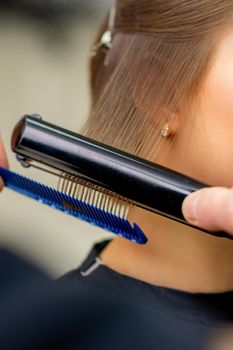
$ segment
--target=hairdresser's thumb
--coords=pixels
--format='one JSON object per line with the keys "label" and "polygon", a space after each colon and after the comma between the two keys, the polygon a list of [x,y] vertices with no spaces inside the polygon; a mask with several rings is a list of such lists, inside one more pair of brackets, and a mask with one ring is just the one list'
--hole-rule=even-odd
{"label": "hairdresser's thumb", "polygon": [[183,203],[182,207],[182,211],[184,216],[187,221],[194,225],[210,231],[224,231],[229,233],[233,235],[233,192],[232,190],[220,187],[216,187],[214,188],[205,188],[193,193],[186,198]]}

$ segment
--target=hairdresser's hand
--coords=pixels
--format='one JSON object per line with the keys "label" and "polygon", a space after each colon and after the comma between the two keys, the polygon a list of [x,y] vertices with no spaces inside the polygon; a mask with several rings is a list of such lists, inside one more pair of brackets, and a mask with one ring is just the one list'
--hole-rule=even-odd
{"label": "hairdresser's hand", "polygon": [[216,187],[214,188],[210,188],[202,189],[194,193],[189,196],[184,200],[182,208],[183,214],[187,221],[194,225],[210,231],[224,231],[232,235],[233,235],[233,189],[228,189],[220,187]]}
{"label": "hairdresser's hand", "polygon": [[[1,167],[8,168],[8,162],[5,150],[1,137],[0,138],[0,165]],[[2,180],[0,177],[0,191],[1,191],[4,185]]]}

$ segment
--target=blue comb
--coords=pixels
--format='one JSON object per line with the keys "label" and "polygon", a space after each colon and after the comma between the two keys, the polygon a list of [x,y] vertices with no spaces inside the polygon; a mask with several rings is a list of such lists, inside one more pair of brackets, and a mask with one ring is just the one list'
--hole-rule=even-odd
{"label": "blue comb", "polygon": [[132,227],[129,221],[106,211],[98,208],[59,191],[35,181],[0,167],[0,174],[5,184],[5,186],[23,195],[31,198],[65,213],[90,223],[101,228],[137,243],[144,244],[147,242],[147,238],[138,225],[135,222]]}

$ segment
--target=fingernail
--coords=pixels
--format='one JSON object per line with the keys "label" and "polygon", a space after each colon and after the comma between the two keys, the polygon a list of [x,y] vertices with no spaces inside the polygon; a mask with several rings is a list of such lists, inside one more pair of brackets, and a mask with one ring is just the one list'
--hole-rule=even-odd
{"label": "fingernail", "polygon": [[195,225],[199,224],[198,223],[198,214],[197,209],[198,203],[200,199],[200,194],[195,192],[187,197],[185,199],[182,206],[182,211],[184,216],[187,221]]}

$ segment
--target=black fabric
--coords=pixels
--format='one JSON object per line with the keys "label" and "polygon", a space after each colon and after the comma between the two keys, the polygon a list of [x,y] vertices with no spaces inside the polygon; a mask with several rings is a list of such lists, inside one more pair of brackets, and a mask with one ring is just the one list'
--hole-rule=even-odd
{"label": "black fabric", "polygon": [[[107,328],[102,341],[107,346],[103,348],[109,349],[174,350],[198,350],[211,348],[210,343],[217,334],[226,327],[231,326],[233,321],[233,292],[229,292],[216,294],[194,294],[173,289],[155,286],[120,274],[103,265],[99,265],[96,269],[87,276],[83,276],[82,273],[87,271],[95,262],[101,251],[105,248],[109,241],[104,241],[94,246],[87,258],[79,268],[70,272],[59,280],[68,283],[76,291],[77,295],[85,295],[89,293],[90,301],[95,300],[97,303],[104,298],[108,299],[115,305],[117,305],[119,310],[124,310],[124,323],[118,322],[116,329],[117,337],[110,338]],[[96,349],[94,346],[89,349]]]}
{"label": "black fabric", "polygon": [[68,349],[70,350],[107,349],[104,339],[106,331],[111,339],[117,338],[116,330],[119,323],[123,325],[127,322],[124,312],[110,300],[101,297],[96,300],[93,297],[92,290],[85,291],[85,293],[76,293],[73,288],[69,287],[70,283],[55,283],[46,276],[35,267],[10,252],[0,249],[0,350],[23,350]]}
{"label": "black fabric", "polygon": [[102,264],[85,277],[81,273],[89,271],[99,254],[107,246],[108,240],[95,246],[81,267],[69,273],[57,281],[53,281],[33,266],[5,250],[0,250],[0,349],[9,350],[43,350],[48,349],[65,350],[153,350],[195,350],[208,349],[210,338],[219,331],[232,324],[232,304],[233,292],[218,294],[192,294],[166,288],[157,287],[117,273]]}

